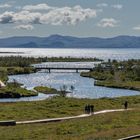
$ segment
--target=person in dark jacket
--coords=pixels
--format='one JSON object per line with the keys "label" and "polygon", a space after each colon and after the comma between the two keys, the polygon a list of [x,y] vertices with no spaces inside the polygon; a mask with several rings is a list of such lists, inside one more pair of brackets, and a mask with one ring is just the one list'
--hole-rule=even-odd
{"label": "person in dark jacket", "polygon": [[87,113],[90,114],[90,105],[88,103],[87,108]]}
{"label": "person in dark jacket", "polygon": [[94,105],[90,105],[90,113],[93,114],[94,112]]}
{"label": "person in dark jacket", "polygon": [[128,107],[128,103],[129,102],[125,101],[124,106],[125,109],[129,108]]}
{"label": "person in dark jacket", "polygon": [[88,112],[88,105],[86,105],[85,108],[85,114],[89,113]]}

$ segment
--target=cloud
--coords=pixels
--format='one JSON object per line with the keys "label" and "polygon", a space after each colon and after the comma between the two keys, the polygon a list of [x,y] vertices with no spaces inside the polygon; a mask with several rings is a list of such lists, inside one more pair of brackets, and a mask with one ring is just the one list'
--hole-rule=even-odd
{"label": "cloud", "polygon": [[114,5],[110,6],[112,7],[119,10],[123,8],[123,5],[119,4]]}
{"label": "cloud", "polygon": [[4,13],[0,15],[0,23],[4,24],[11,23],[27,23],[25,24],[29,23],[38,24],[39,22],[39,18],[41,15],[42,14],[35,12],[37,13],[32,13],[28,11],[23,11],[19,12],[16,12],[18,13],[12,12],[4,12]]}
{"label": "cloud", "polygon": [[13,6],[9,4],[4,3],[6,4],[0,4],[0,8],[9,8]]}
{"label": "cloud", "polygon": [[[42,11],[31,11],[27,10],[29,7],[25,6],[23,10],[19,12],[5,12],[2,14],[0,14],[0,23],[4,24],[11,23],[29,24],[43,24],[60,25],[65,25],[63,24],[70,25],[74,25],[78,23],[86,20],[90,18],[95,18],[97,15],[98,10],[87,8],[85,9],[78,5],[77,6],[71,7],[66,7],[58,8],[60,7],[53,8],[49,8],[49,10],[41,12]],[[31,8],[35,10],[42,8],[40,7],[41,3],[38,7],[33,7]],[[44,7],[43,9],[45,9],[45,4]],[[26,9],[25,11],[25,7],[26,7]]]}
{"label": "cloud", "polygon": [[16,26],[13,28],[18,29],[29,30],[33,30],[35,28],[31,25],[20,25]]}
{"label": "cloud", "polygon": [[133,27],[133,30],[137,30],[140,31],[140,25]]}
{"label": "cloud", "polygon": [[48,5],[44,3],[40,4],[34,5],[27,5],[23,7],[23,10],[31,11],[38,10],[49,10],[54,8],[52,7],[51,7]]}
{"label": "cloud", "polygon": [[98,6],[96,7],[100,7],[100,8],[104,7],[108,7],[108,4],[106,3],[100,3],[96,5]]}
{"label": "cloud", "polygon": [[4,24],[7,23],[12,23],[13,21],[12,22],[13,18],[14,12],[4,12],[4,13],[0,15],[0,23]]}
{"label": "cloud", "polygon": [[113,18],[105,18],[101,19],[99,23],[98,22],[97,26],[105,28],[107,27],[111,27],[112,28],[118,26],[118,22],[120,21],[118,21]]}
{"label": "cloud", "polygon": [[87,19],[96,17],[97,13],[96,10],[88,8],[87,9],[83,9],[83,8],[79,6],[74,6],[76,7],[69,7],[57,8],[52,10],[46,14],[43,14],[40,19],[41,23],[48,24],[57,25],[61,25],[65,24],[70,25],[74,25],[82,21],[85,21]]}

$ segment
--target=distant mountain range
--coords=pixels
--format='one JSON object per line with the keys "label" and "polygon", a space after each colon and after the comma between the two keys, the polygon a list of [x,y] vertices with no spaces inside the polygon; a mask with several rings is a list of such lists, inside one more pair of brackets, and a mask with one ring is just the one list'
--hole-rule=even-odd
{"label": "distant mountain range", "polygon": [[12,37],[8,38],[0,39],[0,48],[140,48],[140,37],[132,36],[119,36],[112,38],[101,38],[93,37],[81,38],[69,36],[53,35],[52,35],[48,37],[38,37],[28,36],[16,37]]}

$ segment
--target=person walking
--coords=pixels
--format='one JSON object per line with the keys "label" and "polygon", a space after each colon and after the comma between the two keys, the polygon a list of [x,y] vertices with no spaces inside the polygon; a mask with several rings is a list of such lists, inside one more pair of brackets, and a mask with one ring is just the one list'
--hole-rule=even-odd
{"label": "person walking", "polygon": [[89,113],[88,112],[88,105],[85,105],[85,114]]}
{"label": "person walking", "polygon": [[87,113],[90,114],[90,105],[88,103],[87,108]]}
{"label": "person walking", "polygon": [[129,102],[125,101],[124,106],[125,109],[129,108],[128,107],[128,103]]}
{"label": "person walking", "polygon": [[93,114],[94,112],[94,105],[90,105],[90,113]]}

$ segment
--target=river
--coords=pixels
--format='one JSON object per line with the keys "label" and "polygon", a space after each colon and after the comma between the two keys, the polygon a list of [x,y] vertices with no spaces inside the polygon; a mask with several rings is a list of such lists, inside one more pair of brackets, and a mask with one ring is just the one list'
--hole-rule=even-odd
{"label": "river", "polygon": [[[98,86],[94,86],[94,79],[90,78],[81,77],[80,74],[81,73],[75,73],[75,71],[70,71],[66,70],[60,71],[62,70],[52,70],[50,74],[46,71],[30,74],[18,75],[9,76],[9,81],[11,81],[14,79],[21,83],[23,83],[28,89],[32,89],[36,86],[50,86],[59,90],[63,85],[66,85],[69,91],[71,85],[75,87],[75,88],[74,92],[68,95],[69,96],[79,98],[91,98],[91,99],[95,98],[112,97],[116,97],[134,95],[139,95],[140,93],[139,91],[128,90],[124,89],[119,89],[103,87]],[[55,65],[64,66],[62,65],[66,64],[69,66],[77,66],[77,65],[81,66],[90,67],[94,65],[94,63],[92,62],[58,62],[56,63],[50,63],[48,64],[52,66]]]}
{"label": "river", "polygon": [[[74,92],[70,94],[67,95],[69,96],[79,98],[91,98],[91,99],[95,98],[112,97],[116,97],[134,95],[140,95],[139,91],[128,90],[124,89],[119,89],[103,87],[94,86],[94,79],[87,78],[83,77],[81,77],[79,73],[75,73],[75,71],[53,71],[50,73],[43,71],[44,72],[40,72],[32,74],[17,75],[9,76],[9,81],[13,81],[13,79],[15,79],[19,82],[23,84],[29,89],[33,89],[36,86],[40,86],[40,85],[53,87],[59,90],[61,86],[66,85],[69,91],[69,89],[72,84],[75,88]],[[125,60],[130,59],[140,59],[140,49],[26,49],[22,48],[22,49],[15,48],[11,49],[5,48],[4,49],[0,48],[0,52],[6,52],[4,53],[0,53],[0,56],[9,56],[13,55],[18,56],[16,55],[24,56],[29,57],[27,56],[37,57],[41,56],[42,57],[46,56],[51,57],[69,57],[67,56],[74,57],[95,57],[106,60],[109,59]],[[93,67],[95,63],[91,62],[67,62],[61,63],[63,62],[57,63],[59,62],[55,63],[47,63],[47,65],[58,65],[63,67],[64,65],[71,66],[78,66],[76,65],[83,67]],[[35,97],[31,97],[16,99],[0,99],[0,102],[30,101],[37,100],[42,100],[48,98],[48,95],[45,95],[40,93],[39,96]],[[9,53],[12,52],[14,53]]]}

